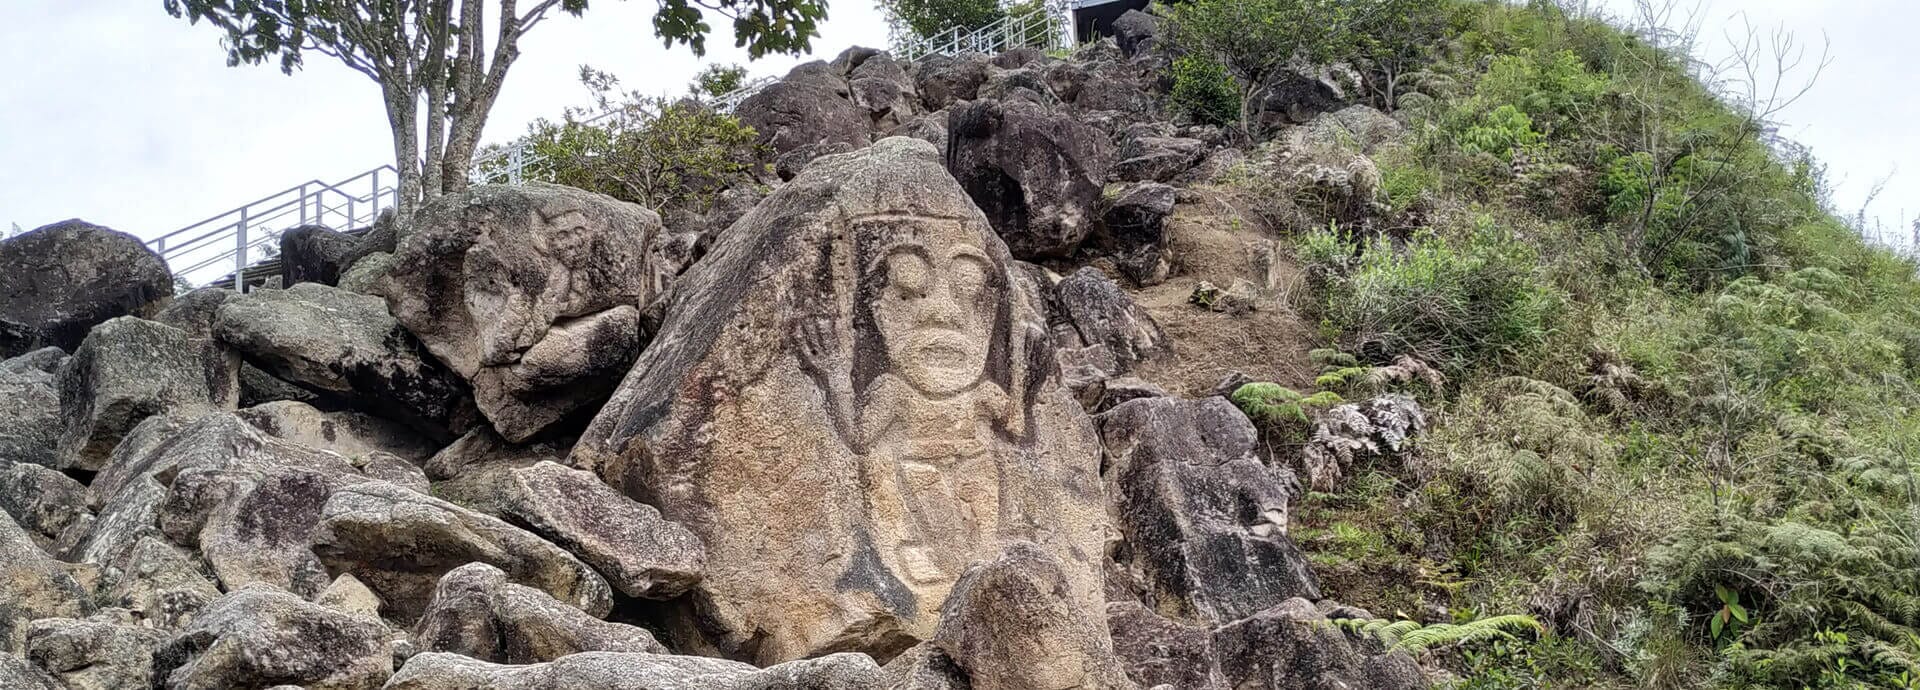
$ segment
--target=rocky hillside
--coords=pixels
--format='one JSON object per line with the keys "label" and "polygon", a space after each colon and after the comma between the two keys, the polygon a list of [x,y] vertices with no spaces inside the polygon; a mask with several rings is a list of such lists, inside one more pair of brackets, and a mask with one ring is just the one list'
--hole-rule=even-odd
{"label": "rocky hillside", "polygon": [[[243,294],[212,287],[172,296],[167,268],[130,235],[69,220],[0,243],[0,688],[677,689],[1666,687],[1896,683],[1918,677],[1913,537],[1920,329],[1912,265],[1864,248],[1817,205],[1809,179],[1744,132],[1722,143],[1757,162],[1739,187],[1633,185],[1636,155],[1599,135],[1638,83],[1603,50],[1646,50],[1625,33],[1543,9],[1462,2],[1397,96],[1364,89],[1373,63],[1281,77],[1233,123],[1192,108],[1190,52],[1166,19],[1130,13],[1113,39],[1061,56],[1026,49],[904,63],[865,48],[799,67],[738,109],[763,146],[754,171],[701,203],[649,208],[564,185],[479,186],[354,237],[316,226],[285,234],[279,284]],[[1703,132],[1731,111],[1689,79],[1658,87]],[[1738,224],[1738,237],[1702,240],[1673,229],[1702,217]],[[1702,167],[1710,141],[1665,164]]]}

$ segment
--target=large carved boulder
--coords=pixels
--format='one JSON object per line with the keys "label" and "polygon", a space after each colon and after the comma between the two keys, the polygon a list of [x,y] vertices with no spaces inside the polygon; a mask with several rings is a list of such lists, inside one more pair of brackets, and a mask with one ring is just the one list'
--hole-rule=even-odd
{"label": "large carved boulder", "polygon": [[438,358],[470,383],[479,409],[506,440],[521,442],[571,413],[603,401],[640,349],[639,315],[682,267],[662,256],[660,217],[643,207],[560,185],[532,184],[511,186],[481,186],[433,200],[417,213],[378,289],[394,317]]}
{"label": "large carved boulder", "polygon": [[123,315],[146,316],[173,293],[172,277],[163,260],[131,235],[75,219],[44,226],[0,242],[0,358],[10,357],[52,345],[72,352],[95,325]]}
{"label": "large carved boulder", "polygon": [[701,604],[671,613],[681,651],[727,655],[767,664],[840,650],[868,651],[885,659],[932,634],[940,605],[968,563],[996,556],[1009,541],[1030,540],[1060,562],[1069,599],[1096,609],[1104,523],[1097,473],[1100,450],[1088,419],[1060,383],[1036,294],[1015,278],[1005,247],[924,141],[895,137],[853,154],[824,157],[717,238],[712,252],[679,279],[658,336],[574,448],[570,460],[695,531],[708,547],[707,572],[690,596]]}
{"label": "large carved boulder", "polygon": [[1104,139],[1067,111],[1050,109],[1027,100],[980,100],[956,105],[949,111],[947,166],[1017,259],[1059,257],[1069,255],[1093,229],[1107,167]]}
{"label": "large carved boulder", "polygon": [[857,654],[835,654],[813,659],[798,660],[764,669],[738,662],[695,656],[606,652],[588,652],[568,656],[552,662],[528,665],[501,665],[450,653],[425,653],[412,657],[386,686],[384,690],[570,690],[583,687],[598,690],[868,690],[879,687],[880,673],[871,658]]}
{"label": "large carved boulder", "polygon": [[1110,457],[1106,477],[1113,518],[1125,543],[1115,559],[1138,583],[1143,601],[1156,611],[1173,618],[1216,624],[1246,617],[1293,597],[1319,598],[1318,584],[1304,555],[1286,534],[1289,494],[1293,481],[1290,471],[1270,469],[1254,457],[1258,434],[1242,412],[1221,396],[1196,401],[1167,398],[1144,398],[1126,402],[1101,415],[1099,427]]}
{"label": "large carved boulder", "polygon": [[228,594],[207,607],[191,624],[153,653],[154,686],[174,690],[211,690],[227,688],[266,688],[287,684],[325,690],[372,690],[380,687],[392,674],[393,656],[387,643],[388,629],[379,619],[350,615],[262,585],[255,585]]}
{"label": "large carved boulder", "polygon": [[372,481],[335,491],[325,503],[310,547],[332,573],[352,573],[382,599],[384,616],[408,625],[419,618],[443,574],[472,562],[488,563],[505,571],[513,582],[537,588],[559,600],[595,616],[605,616],[611,608],[611,592],[606,582],[587,566],[554,545],[505,522],[399,486]]}
{"label": "large carved boulder", "polygon": [[237,363],[223,359],[210,360],[202,356],[204,344],[193,342],[183,330],[135,317],[120,317],[95,327],[59,374],[61,416],[64,426],[59,443],[60,468],[87,471],[98,471],[125,434],[150,415],[162,415],[184,420],[222,409],[231,409],[237,398]]}
{"label": "large carved boulder", "polygon": [[421,651],[458,653],[494,663],[525,664],[552,661],[571,654],[592,651],[666,653],[666,648],[643,628],[599,620],[572,606],[557,601],[543,591],[509,582],[506,572],[484,563],[471,563],[448,572],[438,584],[413,636]]}
{"label": "large carved boulder", "polygon": [[471,413],[464,382],[423,352],[419,342],[392,317],[384,300],[314,283],[302,283],[283,290],[262,290],[228,299],[218,309],[213,331],[219,339],[235,348],[249,361],[284,380],[352,400],[388,418],[403,421],[425,432],[438,435],[463,430]]}

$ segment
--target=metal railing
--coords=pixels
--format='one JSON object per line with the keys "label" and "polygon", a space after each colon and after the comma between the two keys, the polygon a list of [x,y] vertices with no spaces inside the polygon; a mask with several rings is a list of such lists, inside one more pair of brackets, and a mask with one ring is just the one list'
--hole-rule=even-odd
{"label": "metal railing", "polygon": [[303,225],[318,224],[345,229],[370,224],[380,211],[396,204],[398,175],[393,166],[381,166],[332,184],[313,179],[268,195],[145,242],[166,262],[176,277],[201,286],[232,271],[235,289],[244,289],[240,276],[252,258],[276,254],[280,232]]}
{"label": "metal railing", "polygon": [[911,62],[932,55],[954,55],[965,52],[993,54],[1020,47],[1034,47],[1049,51],[1069,47],[1067,35],[1068,27],[1064,19],[1042,8],[1035,8],[1018,14],[1006,16],[990,24],[971,30],[954,29],[932,36],[898,36],[889,50],[895,59]]}
{"label": "metal railing", "polygon": [[[311,179],[145,242],[162,257],[178,279],[199,287],[229,277],[235,290],[245,291],[245,270],[254,260],[277,254],[279,234],[300,225],[319,224],[343,231],[371,225],[382,210],[398,205],[398,172],[392,165],[384,165],[331,184]],[[472,183],[522,184],[544,159],[525,138],[477,156],[468,171]],[[742,101],[776,80],[766,76],[708,101],[719,112],[731,113]],[[615,119],[622,128],[646,121],[647,112],[615,107],[579,122],[599,125]]]}

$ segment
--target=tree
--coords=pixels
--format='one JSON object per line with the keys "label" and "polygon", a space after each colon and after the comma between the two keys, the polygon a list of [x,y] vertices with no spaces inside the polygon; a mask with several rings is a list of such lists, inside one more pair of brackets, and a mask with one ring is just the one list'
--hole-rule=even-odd
{"label": "tree", "polygon": [[1440,44],[1448,25],[1447,2],[1443,0],[1367,0],[1354,3],[1354,51],[1357,59],[1371,65],[1368,84],[1387,111],[1395,109],[1400,79],[1425,65],[1432,50]]}
{"label": "tree", "polygon": [[[619,80],[606,73],[583,66],[580,81],[594,94],[597,110],[569,109],[564,122],[536,121],[526,139],[543,161],[543,179],[606,194],[660,211],[671,207],[706,212],[717,194],[732,185],[756,181],[754,161],[762,157],[755,130],[693,98],[677,101],[615,91]],[[602,112],[614,115],[589,122],[582,116]]]}
{"label": "tree", "polygon": [[[587,9],[588,0],[537,0],[523,11],[516,0],[163,0],[169,14],[222,30],[229,65],[258,64],[274,59],[288,75],[301,67],[308,51],[335,58],[379,84],[393,137],[401,211],[409,211],[420,201],[466,188],[469,166],[491,108],[519,51],[519,40],[556,10],[579,16]],[[708,26],[703,9],[732,18],[736,45],[746,47],[750,56],[805,52],[825,11],[825,0],[660,0],[653,31],[668,47],[685,43],[696,55],[704,54]],[[490,39],[485,28],[490,19],[498,25]]]}
{"label": "tree", "polygon": [[1171,36],[1176,47],[1215,58],[1238,82],[1241,92],[1239,119],[1243,134],[1252,136],[1251,117],[1274,80],[1287,70],[1322,64],[1347,53],[1352,40],[1352,3],[1342,0],[1197,0],[1174,7]]}
{"label": "tree", "polygon": [[878,4],[894,25],[895,31],[922,37],[937,36],[954,30],[969,31],[989,24],[1005,15],[1005,11],[997,0],[879,0]]}
{"label": "tree", "polygon": [[733,64],[712,64],[698,73],[689,85],[689,91],[692,96],[704,99],[722,96],[741,88],[746,83],[747,71],[744,67]]}

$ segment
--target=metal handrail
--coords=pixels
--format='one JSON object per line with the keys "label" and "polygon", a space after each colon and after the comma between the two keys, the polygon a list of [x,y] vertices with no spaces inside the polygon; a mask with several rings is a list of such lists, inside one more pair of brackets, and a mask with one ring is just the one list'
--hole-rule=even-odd
{"label": "metal handrail", "polygon": [[1037,8],[1015,15],[1008,15],[984,26],[967,30],[956,28],[931,36],[897,36],[890,52],[899,59],[910,62],[931,55],[954,55],[964,52],[992,53],[1018,47],[1037,47],[1050,50],[1066,47],[1066,26],[1062,18],[1043,8]]}

